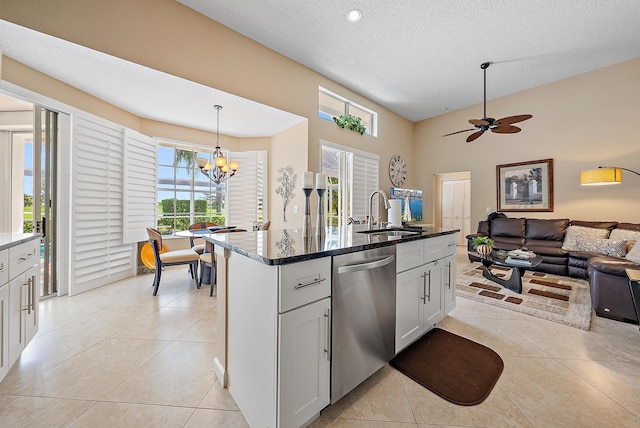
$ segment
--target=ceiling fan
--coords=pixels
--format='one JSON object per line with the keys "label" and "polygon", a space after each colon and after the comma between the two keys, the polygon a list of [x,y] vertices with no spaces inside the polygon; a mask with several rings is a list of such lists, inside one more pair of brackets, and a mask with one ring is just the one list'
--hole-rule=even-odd
{"label": "ceiling fan", "polygon": [[480,65],[484,72],[484,114],[482,119],[472,119],[468,122],[476,127],[447,134],[442,136],[448,136],[464,132],[477,131],[467,137],[466,142],[471,142],[481,136],[485,131],[489,130],[495,133],[509,134],[521,132],[521,128],[511,125],[531,118],[533,116],[529,114],[505,117],[497,120],[486,116],[486,70],[491,64],[491,62],[485,62]]}

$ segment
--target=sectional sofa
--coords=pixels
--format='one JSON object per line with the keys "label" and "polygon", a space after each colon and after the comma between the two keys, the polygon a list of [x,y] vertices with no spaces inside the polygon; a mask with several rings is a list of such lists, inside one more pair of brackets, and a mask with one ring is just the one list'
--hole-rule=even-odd
{"label": "sectional sofa", "polygon": [[[472,249],[472,239],[476,236],[488,236],[494,240],[495,248],[510,250],[525,247],[543,257],[543,262],[535,269],[543,272],[589,280],[593,308],[598,316],[609,318],[621,321],[638,322],[625,272],[626,268],[640,269],[640,224],[612,222],[599,222],[558,219],[509,218],[499,215],[479,223],[476,234],[468,235],[468,249]],[[470,255],[470,261],[479,261],[477,257]]]}

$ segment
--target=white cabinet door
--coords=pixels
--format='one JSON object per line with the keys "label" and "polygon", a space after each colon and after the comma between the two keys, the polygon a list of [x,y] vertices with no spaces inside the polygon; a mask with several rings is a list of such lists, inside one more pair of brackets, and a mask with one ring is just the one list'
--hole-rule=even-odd
{"label": "white cabinet door", "polygon": [[279,361],[278,426],[283,427],[298,427],[303,425],[319,414],[321,410],[329,404],[330,358],[330,330],[331,309],[330,297],[280,315],[279,347],[280,351]]}
{"label": "white cabinet door", "polygon": [[395,350],[396,354],[423,334],[423,323],[424,273],[423,265],[418,267],[401,273],[396,276],[396,337]]}
{"label": "white cabinet door", "polygon": [[9,284],[6,283],[0,287],[0,379],[1,381],[8,372],[10,367],[9,360],[9,345],[8,347],[9,339]]}
{"label": "white cabinet door", "polygon": [[11,366],[17,359],[25,346],[24,339],[24,324],[23,308],[27,308],[26,300],[27,294],[27,286],[24,275],[19,275],[9,283],[9,309],[8,318],[9,328],[8,341],[9,365]]}
{"label": "white cabinet door", "polygon": [[443,274],[443,265],[442,260],[437,260],[427,264],[423,267],[425,275],[423,278],[425,291],[424,300],[424,311],[423,318],[425,331],[431,329],[438,322],[444,318],[442,294]]}
{"label": "white cabinet door", "polygon": [[35,265],[25,272],[24,277],[26,285],[24,286],[25,300],[27,307],[27,311],[23,310],[24,324],[24,342],[25,346],[28,344],[38,331],[38,311],[39,293],[38,284],[40,284],[39,277],[39,266]]}
{"label": "white cabinet door", "polygon": [[444,266],[444,273],[443,277],[444,281],[443,287],[444,295],[444,315],[446,316],[449,312],[455,308],[456,304],[456,255],[450,255],[443,260]]}

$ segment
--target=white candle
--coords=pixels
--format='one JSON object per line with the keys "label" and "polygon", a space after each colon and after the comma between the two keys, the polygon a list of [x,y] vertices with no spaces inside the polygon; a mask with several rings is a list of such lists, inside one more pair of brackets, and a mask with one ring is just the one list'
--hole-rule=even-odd
{"label": "white candle", "polygon": [[326,173],[317,173],[316,176],[316,189],[326,189],[327,183],[327,178]]}
{"label": "white candle", "polygon": [[304,172],[303,175],[303,183],[302,188],[305,189],[312,189],[314,188],[313,183],[313,172]]}

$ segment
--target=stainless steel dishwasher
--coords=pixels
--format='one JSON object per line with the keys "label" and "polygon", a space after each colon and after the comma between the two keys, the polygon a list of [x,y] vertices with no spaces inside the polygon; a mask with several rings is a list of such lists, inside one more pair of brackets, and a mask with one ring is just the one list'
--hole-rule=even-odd
{"label": "stainless steel dishwasher", "polygon": [[331,403],[333,404],[383,366],[395,356],[395,310],[396,292],[395,245],[333,257],[332,324],[331,369]]}

